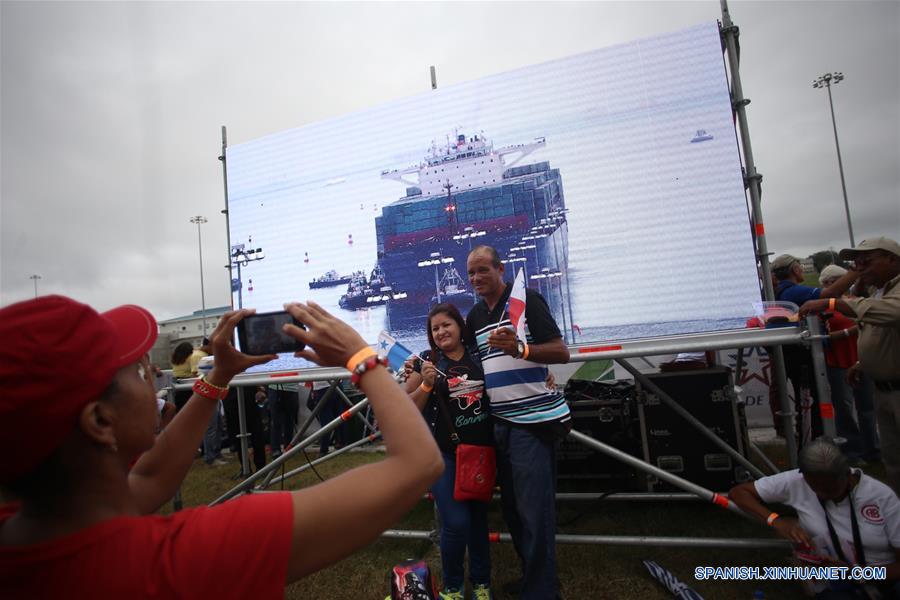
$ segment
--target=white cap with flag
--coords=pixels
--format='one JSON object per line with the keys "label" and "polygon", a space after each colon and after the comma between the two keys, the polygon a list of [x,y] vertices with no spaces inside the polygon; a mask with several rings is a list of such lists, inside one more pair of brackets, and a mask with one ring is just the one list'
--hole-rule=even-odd
{"label": "white cap with flag", "polygon": [[386,357],[390,366],[395,372],[399,372],[403,369],[403,365],[406,360],[415,354],[415,353],[408,349],[398,342],[386,331],[382,331],[379,335],[376,350],[380,356]]}

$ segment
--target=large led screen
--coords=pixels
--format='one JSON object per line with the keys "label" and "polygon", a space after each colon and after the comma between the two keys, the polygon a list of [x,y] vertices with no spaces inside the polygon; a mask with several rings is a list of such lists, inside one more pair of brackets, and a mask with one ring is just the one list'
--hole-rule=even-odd
{"label": "large led screen", "polygon": [[[230,235],[234,258],[233,305],[273,311],[286,300],[314,300],[353,325],[373,344],[383,328],[416,351],[425,348],[425,316],[433,303],[450,300],[466,313],[476,300],[467,281],[465,263],[471,246],[494,245],[504,262],[507,280],[522,268],[529,286],[544,294],[568,343],[589,343],[741,328],[759,297],[759,285],[718,26],[710,22],[681,31],[582,54],[431,91],[377,107],[232,146],[227,152]],[[294,367],[287,358],[267,368]]]}

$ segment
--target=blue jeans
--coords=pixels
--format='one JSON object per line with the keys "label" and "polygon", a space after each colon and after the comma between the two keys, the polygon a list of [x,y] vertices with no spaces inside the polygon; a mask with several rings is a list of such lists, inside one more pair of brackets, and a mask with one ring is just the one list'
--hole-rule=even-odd
{"label": "blue jeans", "polygon": [[211,417],[204,435],[203,446],[204,461],[210,465],[214,460],[220,456],[221,450],[221,437],[220,432],[221,422],[220,407],[221,401],[217,401],[215,411]]}
{"label": "blue jeans", "polygon": [[520,599],[552,600],[558,597],[555,547],[556,521],[555,499],[556,491],[556,453],[558,441],[549,441],[539,438],[525,428],[513,426],[497,420],[494,426],[497,456],[498,478],[501,488],[501,503],[504,517],[522,564],[523,575]]}
{"label": "blue jeans", "polygon": [[439,514],[441,523],[440,542],[443,587],[462,590],[464,585],[464,559],[467,546],[469,553],[469,573],[473,585],[490,585],[490,576],[491,566],[487,517],[487,503],[476,501],[457,502],[453,497],[456,465],[455,455],[442,453],[445,465],[444,473],[433,485],[431,489]]}

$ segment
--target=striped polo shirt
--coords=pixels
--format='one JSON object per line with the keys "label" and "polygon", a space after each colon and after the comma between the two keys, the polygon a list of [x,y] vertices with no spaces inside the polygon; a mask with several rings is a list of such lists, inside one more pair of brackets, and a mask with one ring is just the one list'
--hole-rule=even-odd
{"label": "striped polo shirt", "polygon": [[[532,425],[567,421],[572,418],[563,393],[546,388],[548,369],[546,365],[512,357],[488,346],[487,339],[491,331],[499,327],[514,328],[507,317],[498,323],[510,289],[508,285],[506,292],[493,311],[489,312],[483,301],[474,307],[467,318],[467,324],[476,337],[478,351],[485,374],[485,386],[490,398],[492,413],[494,417],[513,423],[524,425]],[[544,298],[533,290],[526,290],[526,336],[528,344],[541,343],[561,337]]]}

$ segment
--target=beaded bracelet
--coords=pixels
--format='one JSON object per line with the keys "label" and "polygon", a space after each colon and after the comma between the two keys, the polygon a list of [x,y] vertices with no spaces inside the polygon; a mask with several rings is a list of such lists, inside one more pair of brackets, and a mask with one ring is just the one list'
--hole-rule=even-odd
{"label": "beaded bracelet", "polygon": [[353,369],[351,377],[351,382],[354,386],[358,387],[361,379],[364,374],[379,365],[386,367],[388,366],[387,358],[379,356],[373,354],[361,362]]}
{"label": "beaded bracelet", "polygon": [[228,386],[223,387],[217,386],[207,381],[205,376],[196,380],[192,387],[192,391],[199,396],[212,400],[223,400],[227,397],[229,389]]}

